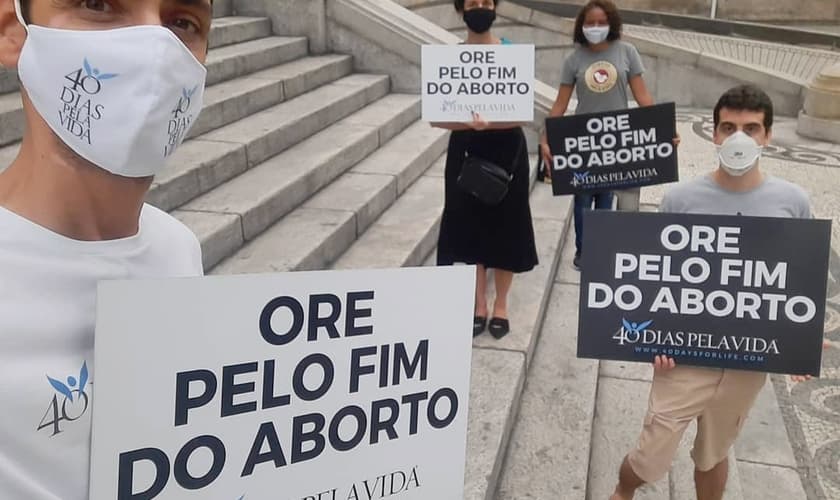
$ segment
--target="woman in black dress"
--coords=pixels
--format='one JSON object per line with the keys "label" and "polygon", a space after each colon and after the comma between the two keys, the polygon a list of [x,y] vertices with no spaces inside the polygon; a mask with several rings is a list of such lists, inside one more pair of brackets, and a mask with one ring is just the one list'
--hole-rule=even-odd
{"label": "woman in black dress", "polygon": [[[437,265],[472,264],[477,266],[474,337],[486,329],[489,310],[486,295],[488,269],[494,269],[496,293],[489,330],[494,337],[501,338],[509,332],[507,298],[514,274],[530,271],[538,262],[529,202],[530,173],[527,147],[522,129],[518,123],[486,123],[474,112],[472,123],[434,123],[433,126],[451,130],[445,173],[445,203],[438,245]],[[464,160],[468,153],[492,162],[508,170],[513,176],[507,196],[499,205],[487,205],[459,187],[457,182]],[[495,37],[489,32],[494,19],[497,0],[454,0],[455,8],[463,17],[468,29],[467,44],[497,44],[510,42]]]}

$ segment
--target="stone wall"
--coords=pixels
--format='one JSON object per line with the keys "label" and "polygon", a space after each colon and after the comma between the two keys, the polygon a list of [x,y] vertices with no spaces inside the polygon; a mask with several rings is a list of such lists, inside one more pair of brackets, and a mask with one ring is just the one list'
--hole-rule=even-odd
{"label": "stone wall", "polygon": [[[643,10],[660,11],[677,14],[708,16],[711,10],[712,0],[614,0],[620,8],[636,10]],[[587,0],[558,0],[554,3],[568,3],[585,4]],[[766,0],[755,0],[757,2],[766,2]]]}
{"label": "stone wall", "polygon": [[719,17],[726,19],[761,21],[821,21],[840,20],[840,0],[784,0],[780,1],[754,0],[719,0]]}
{"label": "stone wall", "polygon": [[[718,0],[717,17],[721,19],[760,21],[840,21],[840,0]],[[658,11],[675,14],[695,15],[707,17],[711,14],[712,0],[615,0],[619,7],[634,10]],[[587,0],[542,0],[547,2],[585,4]]]}

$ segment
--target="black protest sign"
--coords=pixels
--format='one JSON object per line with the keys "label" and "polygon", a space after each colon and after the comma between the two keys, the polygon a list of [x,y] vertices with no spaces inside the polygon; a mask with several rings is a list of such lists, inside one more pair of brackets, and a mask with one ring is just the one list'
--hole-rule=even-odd
{"label": "black protest sign", "polygon": [[677,149],[673,142],[676,136],[675,107],[673,103],[613,112],[577,115],[547,119],[546,124],[547,137],[553,157],[551,166],[553,193],[557,195],[617,190],[673,182],[678,180],[678,164]]}
{"label": "black protest sign", "polygon": [[824,324],[831,227],[830,221],[747,217],[593,211],[586,213],[578,341],[578,357],[588,358],[651,362],[657,354],[673,357],[677,364],[720,367],[778,373],[819,375]]}

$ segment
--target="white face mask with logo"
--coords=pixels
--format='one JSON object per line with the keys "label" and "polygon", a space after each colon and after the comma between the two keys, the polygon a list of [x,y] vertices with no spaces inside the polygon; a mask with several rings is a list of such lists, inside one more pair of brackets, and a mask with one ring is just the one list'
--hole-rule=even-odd
{"label": "white face mask with logo", "polygon": [[607,40],[610,30],[610,26],[593,26],[589,27],[583,27],[583,32],[584,36],[590,44],[595,45],[599,44]]}
{"label": "white face mask with logo", "polygon": [[107,30],[84,31],[57,29],[25,24],[16,0],[18,16],[28,33],[19,60],[18,71],[21,82],[38,113],[62,141],[81,157],[113,174],[126,177],[146,177],[160,173],[165,161],[183,141],[202,109],[206,69],[171,31],[161,26],[137,26]]}
{"label": "white face mask with logo", "polygon": [[763,149],[754,139],[742,131],[738,131],[726,139],[721,145],[717,146],[719,160],[722,169],[730,175],[735,176],[743,176],[757,165],[762,153]]}

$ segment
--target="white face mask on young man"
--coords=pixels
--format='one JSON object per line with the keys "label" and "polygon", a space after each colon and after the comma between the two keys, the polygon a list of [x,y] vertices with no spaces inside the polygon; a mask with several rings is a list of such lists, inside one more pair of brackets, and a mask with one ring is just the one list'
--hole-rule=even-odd
{"label": "white face mask on young man", "polygon": [[147,177],[160,173],[166,159],[177,149],[198,117],[203,104],[206,69],[169,29],[159,26],[137,26],[106,30],[69,30],[26,25],[21,12],[20,1],[15,1],[18,17],[28,32],[18,63],[19,77],[36,110],[62,142],[83,158],[113,174],[126,177]]}
{"label": "white face mask on young man", "polygon": [[739,131],[728,137],[721,145],[717,146],[719,160],[722,169],[730,175],[735,176],[743,176],[757,165],[763,150],[763,146],[759,145],[754,139],[742,131]]}

